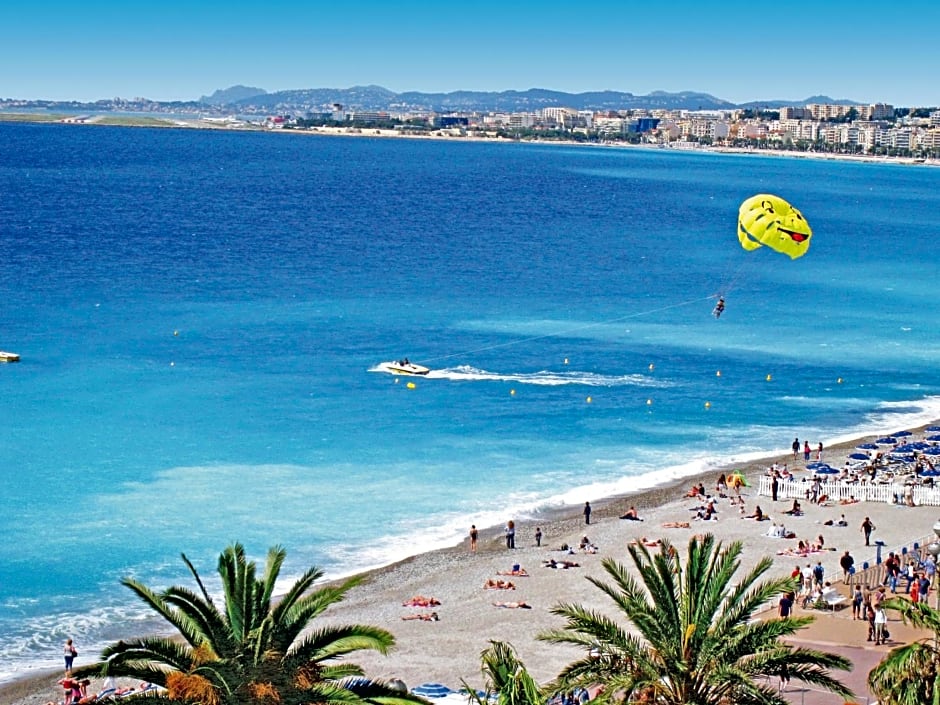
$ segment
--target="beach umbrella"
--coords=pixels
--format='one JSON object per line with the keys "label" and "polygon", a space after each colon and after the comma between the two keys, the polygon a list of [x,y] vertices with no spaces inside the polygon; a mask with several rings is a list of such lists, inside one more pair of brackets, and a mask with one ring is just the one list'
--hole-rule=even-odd
{"label": "beach umbrella", "polygon": [[927,433],[928,432],[940,432],[940,426],[935,425],[931,425],[926,428]]}
{"label": "beach umbrella", "polygon": [[838,474],[840,471],[837,469],[830,466],[826,466],[824,467],[819,467],[813,471],[817,474],[828,474],[826,475],[834,474]]}
{"label": "beach umbrella", "polygon": [[412,693],[419,696],[429,698],[442,698],[455,691],[439,683],[424,683],[412,689]]}
{"label": "beach umbrella", "polygon": [[934,435],[929,436],[924,440],[935,442],[940,441],[940,434],[936,434]]}
{"label": "beach umbrella", "polygon": [[895,438],[899,438],[911,436],[913,433],[907,430],[902,430],[889,434],[890,437]]}
{"label": "beach umbrella", "polygon": [[874,442],[880,446],[885,445],[895,445],[897,441],[894,437],[881,437]]}
{"label": "beach umbrella", "polygon": [[736,480],[740,480],[741,484],[746,487],[751,487],[746,477],[740,472],[735,472],[730,475],[727,479],[729,483],[733,484]]}
{"label": "beach umbrella", "polygon": [[923,451],[923,454],[932,456],[936,455],[940,455],[940,446],[933,446]]}
{"label": "beach umbrella", "polygon": [[932,469],[928,469],[921,472],[920,475],[924,477],[935,477],[940,476],[940,470]]}
{"label": "beach umbrella", "polygon": [[862,450],[874,450],[878,449],[878,445],[874,443],[863,443],[856,446],[857,449]]}
{"label": "beach umbrella", "polygon": [[851,453],[848,457],[849,459],[858,460],[870,460],[870,458],[867,454],[858,452],[859,453]]}
{"label": "beach umbrella", "polygon": [[830,467],[828,463],[818,461],[814,461],[806,464],[806,470],[815,470],[821,468],[825,468]]}

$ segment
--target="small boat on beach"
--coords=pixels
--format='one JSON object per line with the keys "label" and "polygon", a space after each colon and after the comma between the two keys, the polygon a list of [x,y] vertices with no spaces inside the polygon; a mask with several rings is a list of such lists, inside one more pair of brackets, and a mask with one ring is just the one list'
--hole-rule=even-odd
{"label": "small boat on beach", "polygon": [[0,351],[0,362],[20,362],[20,355],[16,353],[4,351]]}
{"label": "small boat on beach", "polygon": [[429,368],[411,362],[406,358],[402,360],[384,363],[386,370],[392,374],[411,375],[421,376],[426,375],[430,372]]}

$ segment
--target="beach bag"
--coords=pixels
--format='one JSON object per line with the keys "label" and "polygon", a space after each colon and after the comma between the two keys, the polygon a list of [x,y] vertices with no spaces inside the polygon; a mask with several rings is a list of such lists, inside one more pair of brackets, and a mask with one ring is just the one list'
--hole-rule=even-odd
{"label": "beach bag", "polygon": [[888,639],[886,638],[890,638],[890,633],[886,625],[885,625],[882,630],[883,638]]}

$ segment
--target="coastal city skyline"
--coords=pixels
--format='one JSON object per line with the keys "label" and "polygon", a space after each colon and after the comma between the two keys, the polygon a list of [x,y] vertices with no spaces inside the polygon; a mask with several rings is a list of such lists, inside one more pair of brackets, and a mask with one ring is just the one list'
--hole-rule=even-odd
{"label": "coastal city skyline", "polygon": [[[439,6],[432,12],[401,12],[401,8],[366,1],[353,13],[333,7],[293,8],[289,14],[248,6],[224,14],[182,3],[136,8],[106,2],[79,6],[56,2],[38,9],[15,5],[0,11],[3,28],[0,57],[16,69],[0,80],[0,98],[91,101],[117,97],[143,97],[157,101],[189,101],[236,84],[256,86],[270,92],[328,86],[381,85],[393,91],[448,92],[462,90],[500,91],[539,88],[569,92],[611,90],[643,95],[656,91],[705,93],[733,103],[779,100],[799,101],[822,94],[836,101],[884,102],[899,106],[940,105],[940,89],[922,78],[936,73],[940,59],[912,33],[908,18],[879,17],[875,42],[862,41],[842,2],[820,8],[803,2],[790,7],[789,17],[768,24],[741,14],[685,4],[668,12],[635,12],[619,14],[572,13],[553,1],[537,9],[501,8],[498,16]],[[940,10],[931,7],[918,10],[917,25],[932,26],[940,17]]]}

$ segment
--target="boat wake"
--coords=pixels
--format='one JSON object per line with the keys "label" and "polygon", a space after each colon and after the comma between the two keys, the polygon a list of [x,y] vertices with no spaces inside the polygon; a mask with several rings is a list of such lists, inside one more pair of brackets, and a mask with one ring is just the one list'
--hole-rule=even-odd
{"label": "boat wake", "polygon": [[559,372],[545,370],[531,373],[498,373],[463,365],[452,368],[432,370],[426,377],[433,379],[445,379],[455,381],[501,381],[546,386],[577,385],[596,387],[645,386],[647,387],[662,386],[663,382],[638,374],[614,376],[574,370]]}

